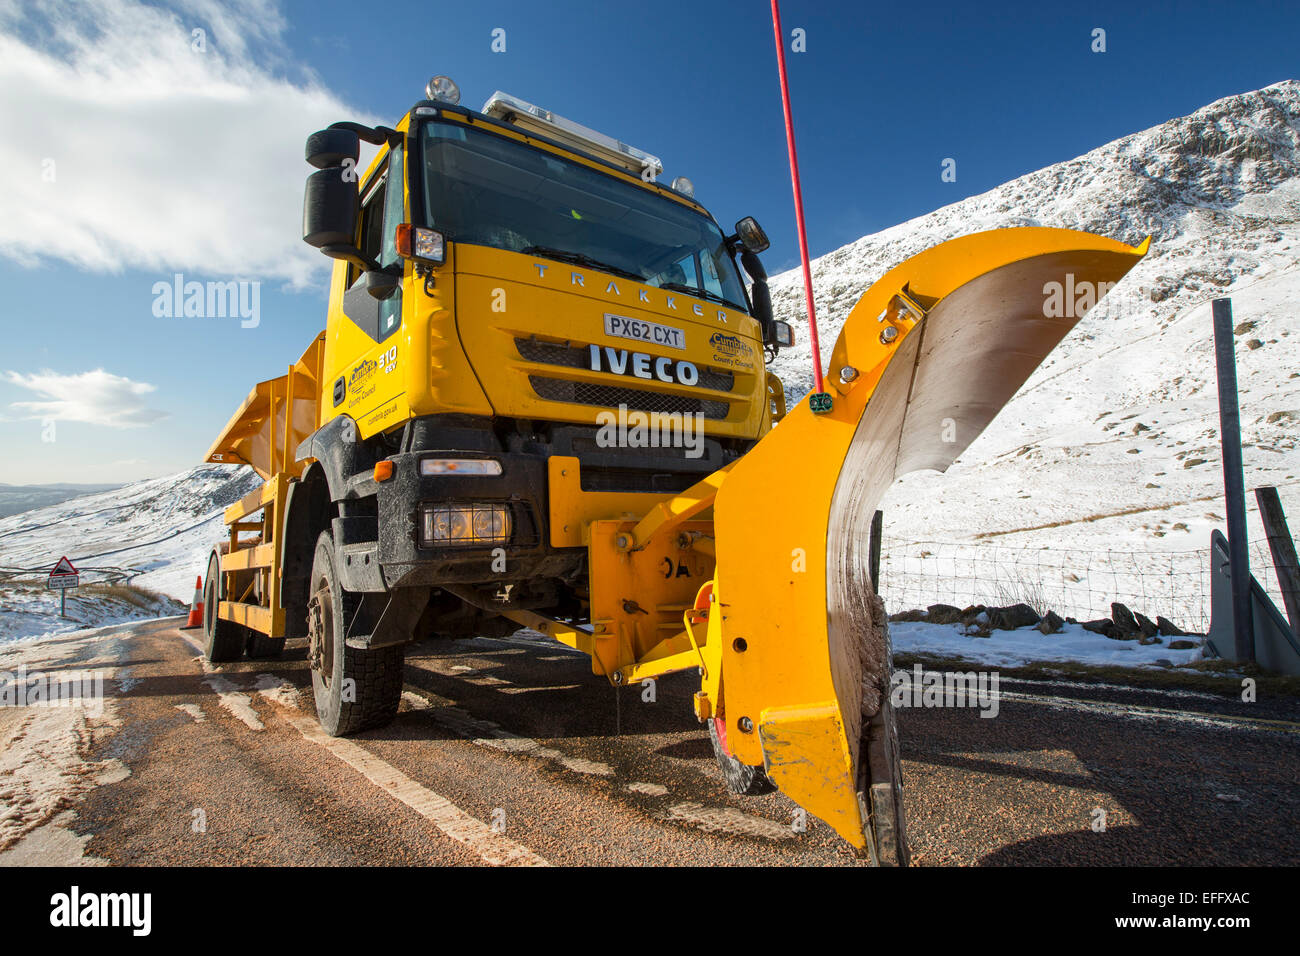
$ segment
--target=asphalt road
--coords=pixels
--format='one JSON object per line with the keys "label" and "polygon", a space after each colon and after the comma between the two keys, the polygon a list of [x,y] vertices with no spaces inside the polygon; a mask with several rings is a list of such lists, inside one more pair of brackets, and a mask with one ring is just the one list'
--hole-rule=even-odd
{"label": "asphalt road", "polygon": [[[283,660],[206,666],[197,653],[198,634],[171,621],[143,624],[68,646],[50,670],[104,667],[109,710],[101,720],[41,730],[40,718],[9,711],[0,727],[6,762],[0,765],[0,864],[81,862],[119,864],[863,865],[828,828],[811,817],[800,831],[795,805],[780,794],[741,798],[723,791],[706,733],[691,714],[691,675],[660,680],[651,703],[637,687],[616,692],[592,674],[586,657],[538,636],[423,643],[407,650],[407,692],[394,725],[339,741],[317,731],[303,641],[291,642]],[[906,808],[914,863],[923,865],[1294,864],[1300,861],[1300,726],[1294,699],[1247,704],[1211,695],[1002,680],[999,715],[985,720],[976,709],[920,708],[900,712]]]}

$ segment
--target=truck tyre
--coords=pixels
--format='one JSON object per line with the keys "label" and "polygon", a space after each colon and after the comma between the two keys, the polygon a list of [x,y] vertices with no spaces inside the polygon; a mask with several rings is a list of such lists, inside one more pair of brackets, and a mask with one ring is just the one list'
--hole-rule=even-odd
{"label": "truck tyre", "polygon": [[342,589],[336,570],[334,541],[330,532],[326,530],[317,540],[309,583],[307,622],[309,642],[308,655],[318,718],[323,729],[332,736],[340,736],[386,725],[395,718],[401,698],[404,667],[404,645],[398,645],[366,650],[349,647],[345,643],[346,631],[360,603],[360,595]]}
{"label": "truck tyre", "polygon": [[214,552],[210,557],[204,589],[203,626],[205,641],[204,657],[210,662],[221,663],[237,660],[243,653],[248,634],[247,629],[242,626],[218,617],[218,603],[226,596],[222,593],[219,557]]}
{"label": "truck tyre", "polygon": [[275,659],[281,656],[285,646],[285,637],[271,638],[257,631],[250,629],[246,649],[247,656],[254,659]]}
{"label": "truck tyre", "polygon": [[[707,721],[714,754],[727,787],[731,792],[742,795],[758,795],[771,792],[776,789],[763,769],[742,763],[728,752],[724,742],[725,726],[719,717]],[[718,733],[720,724],[723,728],[722,734]]]}

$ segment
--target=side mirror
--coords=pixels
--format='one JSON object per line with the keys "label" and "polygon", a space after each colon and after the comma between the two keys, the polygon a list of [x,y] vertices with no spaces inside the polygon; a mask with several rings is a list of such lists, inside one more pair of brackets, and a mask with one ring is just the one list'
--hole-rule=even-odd
{"label": "side mirror", "polygon": [[400,278],[387,271],[379,270],[369,270],[364,275],[364,285],[370,296],[378,300],[385,300],[391,298],[398,289],[400,282]]}
{"label": "side mirror", "polygon": [[317,169],[323,169],[340,166],[346,167],[349,159],[354,173],[359,172],[356,168],[359,157],[359,136],[354,130],[338,128],[331,128],[311,134],[306,141],[305,152],[306,161]]}
{"label": "side mirror", "polygon": [[791,347],[795,344],[795,340],[793,328],[787,323],[782,321],[773,321],[773,339],[775,344],[779,347],[786,348]]}
{"label": "side mirror", "polygon": [[342,257],[334,254],[341,247],[354,248],[359,201],[355,174],[342,165],[324,168],[310,175],[306,182],[303,213],[303,239],[310,245],[335,258]]}
{"label": "side mirror", "polygon": [[757,254],[765,251],[770,247],[770,242],[765,232],[753,217],[745,217],[736,223],[735,230],[743,246],[747,251]]}

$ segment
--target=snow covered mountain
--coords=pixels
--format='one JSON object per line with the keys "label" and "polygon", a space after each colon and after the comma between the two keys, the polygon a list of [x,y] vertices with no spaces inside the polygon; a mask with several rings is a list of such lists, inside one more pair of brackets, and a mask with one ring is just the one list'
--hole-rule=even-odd
{"label": "snow covered mountain", "polygon": [[[1294,527],[1300,524],[1300,456],[1296,442],[1300,408],[1300,83],[1289,81],[1215,102],[1202,109],[851,243],[811,263],[825,360],[848,312],[872,282],[905,258],[950,238],[987,229],[1031,225],[1082,229],[1136,244],[1151,235],[1151,252],[1069,335],[984,433],[945,475],[919,473],[900,480],[883,503],[887,541],[894,570],[927,552],[920,542],[967,542],[999,547],[1135,553],[1204,551],[1211,528],[1224,526],[1210,299],[1226,295],[1233,299],[1247,488],[1276,484]],[[799,328],[805,325],[801,274],[796,270],[773,277],[772,290],[776,313]],[[796,398],[812,386],[806,333],[800,347],[782,352],[775,369]],[[1251,540],[1264,540],[1251,495]],[[1262,584],[1274,590],[1272,575],[1256,568]]]}
{"label": "snow covered mountain", "polygon": [[[193,597],[195,576],[206,572],[206,554],[225,533],[221,518],[224,509],[260,483],[251,469],[225,465],[201,465],[187,472],[133,483],[111,491],[85,495],[54,505],[0,519],[0,642],[52,632],[131,619],[179,613]],[[58,617],[58,594],[45,590],[45,576],[60,556],[67,556],[81,573],[82,587],[69,594],[67,621]],[[124,582],[157,594],[162,600],[113,586]]]}

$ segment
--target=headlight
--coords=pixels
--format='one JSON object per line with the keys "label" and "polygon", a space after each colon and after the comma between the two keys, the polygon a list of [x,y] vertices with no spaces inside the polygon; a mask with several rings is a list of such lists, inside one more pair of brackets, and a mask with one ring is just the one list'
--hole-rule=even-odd
{"label": "headlight", "polygon": [[456,106],[460,100],[460,91],[458,85],[446,75],[436,75],[430,79],[426,86],[426,97],[430,100],[446,102]]}
{"label": "headlight", "polygon": [[511,514],[508,505],[491,503],[473,503],[469,504],[427,504],[421,506],[419,540],[422,547],[454,545],[478,545],[506,543],[510,539],[512,528]]}
{"label": "headlight", "polygon": [[498,476],[502,474],[502,468],[500,462],[494,459],[422,459],[419,468],[421,474],[427,476],[454,475]]}

